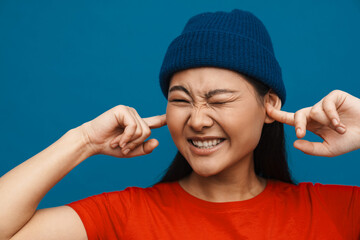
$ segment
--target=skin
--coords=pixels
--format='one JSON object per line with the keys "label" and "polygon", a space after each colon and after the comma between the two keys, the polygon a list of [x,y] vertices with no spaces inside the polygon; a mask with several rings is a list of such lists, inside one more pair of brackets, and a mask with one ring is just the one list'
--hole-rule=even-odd
{"label": "skin", "polygon": [[[268,115],[278,121],[295,127],[296,134],[299,139],[294,142],[294,147],[309,155],[331,157],[338,156],[356,150],[360,148],[360,126],[359,122],[360,110],[360,100],[357,98],[345,92],[335,89],[313,106],[301,109],[293,113],[279,110],[275,108],[270,104],[266,104],[266,108]],[[306,134],[306,129],[323,138],[323,142],[311,142],[303,139]]]}
{"label": "skin", "polygon": [[[255,105],[253,89],[239,79],[238,86],[242,93],[233,97],[234,101],[219,108],[206,103],[202,97],[206,87],[208,91],[216,85],[210,84],[213,78],[230,79],[235,78],[234,74],[207,69],[212,73],[203,70],[180,73],[175,79],[193,72],[199,83],[188,82],[186,86],[194,97],[194,106],[190,107],[168,106],[168,116],[162,115],[145,118],[140,117],[135,109],[120,105],[109,110],[90,121],[70,130],[50,146],[10,171],[0,178],[0,240],[19,239],[38,239],[57,240],[87,239],[86,232],[80,219],[74,210],[66,206],[36,210],[39,203],[48,191],[76,166],[92,156],[102,154],[120,158],[134,157],[149,154],[158,146],[159,142],[155,139],[148,139],[152,129],[168,125],[175,142],[179,149],[189,160],[194,169],[194,174],[189,178],[181,181],[182,187],[191,194],[210,201],[229,201],[255,196],[262,191],[265,185],[262,180],[253,175],[251,161],[252,156],[251,152],[258,138],[249,134],[242,124],[250,124],[255,130],[263,123],[268,123],[274,120],[295,126],[299,138],[305,137],[305,130],[313,131],[325,140],[321,143],[315,143],[300,139],[294,142],[294,146],[308,154],[323,156],[336,156],[360,148],[360,99],[338,90],[333,91],[312,107],[302,109],[294,113],[281,111],[277,96],[271,93],[264,97],[264,105]],[[230,152],[222,152],[224,157],[216,158],[211,156],[199,157],[189,151],[184,139],[193,134],[216,134],[227,139],[223,147]],[[242,109],[234,109],[232,114],[229,110],[233,104],[246,108],[248,103],[255,107],[243,118]],[[186,84],[187,79],[178,79],[177,84]],[[234,123],[239,123],[240,132],[235,132]],[[259,113],[257,122],[248,120]],[[241,143],[245,146],[237,149],[232,145]],[[235,116],[231,121],[227,118],[219,116]],[[233,194],[236,190],[241,194]],[[222,115],[226,113],[235,115]]]}
{"label": "skin", "polygon": [[[280,110],[281,103],[278,97],[272,93],[267,94],[262,103],[253,87],[241,74],[225,69],[204,67],[185,70],[175,74],[170,83],[167,110],[167,117],[168,127],[174,143],[193,169],[192,174],[187,178],[179,181],[183,188],[193,195],[205,200],[217,202],[245,200],[254,197],[265,189],[266,181],[256,176],[253,164],[253,152],[259,141],[264,123],[269,123],[274,121],[267,116],[264,103],[268,103]],[[187,139],[192,138],[208,138],[215,139],[224,139],[215,152],[207,155],[201,155],[193,151],[192,145]]]}
{"label": "skin", "polygon": [[[101,154],[122,158],[139,156],[151,153],[159,145],[156,139],[145,140],[150,136],[151,129],[166,125],[166,115],[155,116],[147,118],[141,118],[133,108],[119,105],[107,111],[96,118],[76,128],[70,130],[54,143],[42,151],[10,171],[0,178],[0,240],[17,239],[35,239],[58,240],[64,239],[71,240],[87,239],[85,228],[76,212],[71,208],[67,206],[36,210],[37,206],[46,193],[68,173],[74,168],[91,156]],[[128,144],[124,149],[118,146],[124,142]],[[131,153],[125,150],[131,148]],[[112,145],[115,141],[116,146]]]}

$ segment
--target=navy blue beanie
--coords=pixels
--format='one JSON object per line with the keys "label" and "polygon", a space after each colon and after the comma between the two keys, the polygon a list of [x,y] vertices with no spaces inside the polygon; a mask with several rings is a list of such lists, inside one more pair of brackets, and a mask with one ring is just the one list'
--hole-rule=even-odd
{"label": "navy blue beanie", "polygon": [[232,70],[246,75],[265,84],[272,89],[279,97],[284,105],[286,97],[285,87],[282,78],[281,69],[275,57],[271,39],[263,23],[255,16],[251,12],[235,9],[230,12],[225,12],[219,11],[214,13],[208,12],[200,14],[190,18],[180,36],[174,39],[169,46],[165,55],[159,76],[160,80],[160,84],[163,94],[167,97],[168,93],[169,83],[173,74],[179,71],[191,68],[202,67],[217,67]]}

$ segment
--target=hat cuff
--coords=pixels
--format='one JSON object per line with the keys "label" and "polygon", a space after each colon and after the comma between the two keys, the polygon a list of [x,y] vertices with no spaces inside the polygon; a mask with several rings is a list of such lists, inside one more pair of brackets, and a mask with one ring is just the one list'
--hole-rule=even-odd
{"label": "hat cuff", "polygon": [[253,40],[240,35],[227,32],[217,31],[200,31],[183,33],[171,43],[166,53],[160,73],[160,85],[163,93],[167,98],[169,85],[172,75],[179,71],[191,68],[202,67],[217,67],[232,70],[249,76],[271,87],[281,100],[283,105],[286,98],[285,87],[282,80],[281,69],[274,55],[267,49]]}

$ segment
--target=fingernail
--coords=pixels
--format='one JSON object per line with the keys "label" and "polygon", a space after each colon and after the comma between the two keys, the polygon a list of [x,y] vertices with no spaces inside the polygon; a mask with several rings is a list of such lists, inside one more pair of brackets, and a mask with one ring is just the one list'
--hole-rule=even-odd
{"label": "fingernail", "polygon": [[130,150],[131,149],[127,149],[123,151],[124,155],[128,154]]}
{"label": "fingernail", "polygon": [[296,133],[297,135],[301,134],[301,129],[299,128],[297,128]]}
{"label": "fingernail", "polygon": [[123,148],[125,147],[126,143],[121,143],[120,147]]}
{"label": "fingernail", "polygon": [[344,133],[345,132],[345,128],[341,127],[337,127],[336,130],[341,133]]}
{"label": "fingernail", "polygon": [[337,126],[339,122],[338,121],[338,120],[334,118],[332,121],[333,125],[336,126]]}
{"label": "fingernail", "polygon": [[110,146],[113,148],[114,148],[118,146],[118,145],[119,144],[115,143]]}

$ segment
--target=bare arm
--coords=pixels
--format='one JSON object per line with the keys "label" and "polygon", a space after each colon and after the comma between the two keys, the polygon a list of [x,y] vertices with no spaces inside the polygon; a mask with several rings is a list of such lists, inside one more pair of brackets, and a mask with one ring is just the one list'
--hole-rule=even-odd
{"label": "bare arm", "polygon": [[134,109],[124,106],[116,106],[89,122],[69,131],[58,140],[47,148],[18,166],[0,178],[0,240],[17,239],[87,239],[84,227],[79,217],[74,210],[67,206],[45,209],[36,211],[37,206],[46,193],[69,172],[88,157],[98,154],[103,154],[121,158],[138,156],[150,153],[157,147],[158,143],[156,139],[144,140],[151,135],[150,129],[166,125],[165,115],[141,119]]}
{"label": "bare arm", "polygon": [[[82,136],[80,130],[77,128],[69,131],[57,141],[44,150],[15,168],[0,178],[0,239],[9,239],[17,232],[32,218],[31,225],[37,224],[36,230],[39,233],[44,223],[41,219],[45,219],[50,220],[48,216],[52,216],[52,221],[56,220],[65,223],[71,220],[74,224],[72,233],[77,232],[76,236],[86,239],[86,234],[79,218],[75,212],[67,207],[57,208],[39,211],[35,211],[39,203],[48,191],[76,166],[92,154],[87,147],[86,139]],[[61,218],[55,219],[62,216],[66,216],[67,220],[63,222]],[[70,237],[62,238],[63,239],[76,239]]]}

